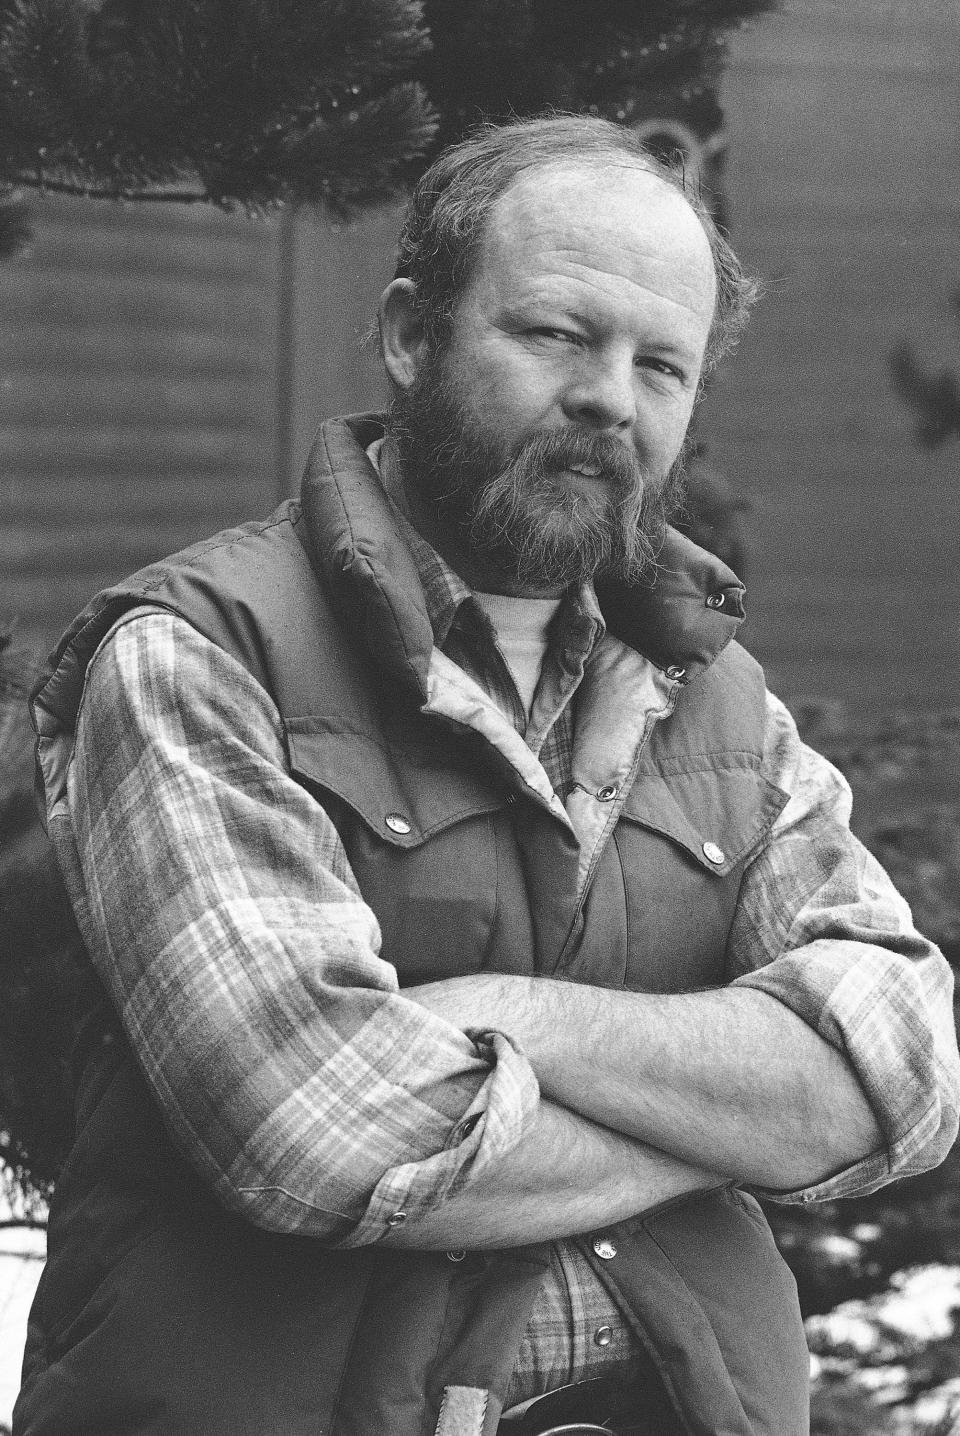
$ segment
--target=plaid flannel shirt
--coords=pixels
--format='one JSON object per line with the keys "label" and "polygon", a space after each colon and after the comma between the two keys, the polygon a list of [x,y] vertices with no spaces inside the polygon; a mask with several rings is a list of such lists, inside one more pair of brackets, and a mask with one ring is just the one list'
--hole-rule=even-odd
{"label": "plaid flannel shirt", "polygon": [[[155,609],[126,620],[104,641],[90,668],[67,790],[72,831],[61,854],[81,925],[153,1088],[186,1154],[222,1195],[257,1192],[262,1224],[350,1247],[376,1241],[398,1207],[411,1217],[432,1210],[520,1141],[537,1103],[537,1084],[522,1054],[497,1035],[484,1050],[400,994],[394,969],[379,957],[379,935],[328,815],[289,775],[280,717],[268,696],[241,666],[179,619]],[[886,1147],[814,1188],[776,1196],[796,1202],[868,1191],[894,1176],[925,1168],[955,1128],[958,1079],[947,964],[913,929],[907,909],[880,868],[848,834],[849,792],[840,774],[800,742],[784,707],[770,697],[764,773],[791,797],[771,836],[746,869],[731,939],[732,979],[772,994],[848,1053],[886,1134]],[[535,747],[559,794],[568,781],[579,669],[562,682],[549,652],[529,723],[485,616],[458,577],[412,529],[408,531],[438,644],[484,686]],[[524,1340],[509,1402],[630,1362],[633,1338],[583,1258],[562,1242]],[[554,621],[551,648],[575,645],[585,664],[604,629],[590,586],[566,598]],[[266,1101],[271,1116],[268,1150],[257,1145]],[[606,1346],[591,1340],[598,1325],[612,1328]]]}

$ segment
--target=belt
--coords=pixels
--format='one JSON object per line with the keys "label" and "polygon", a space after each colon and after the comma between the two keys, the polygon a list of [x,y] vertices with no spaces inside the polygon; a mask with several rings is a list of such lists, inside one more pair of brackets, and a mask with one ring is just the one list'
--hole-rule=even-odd
{"label": "belt", "polygon": [[600,1377],[566,1386],[533,1400],[519,1416],[502,1418],[496,1436],[595,1436],[651,1436],[683,1436],[675,1412],[661,1383],[646,1378],[640,1381],[625,1381],[610,1377]]}

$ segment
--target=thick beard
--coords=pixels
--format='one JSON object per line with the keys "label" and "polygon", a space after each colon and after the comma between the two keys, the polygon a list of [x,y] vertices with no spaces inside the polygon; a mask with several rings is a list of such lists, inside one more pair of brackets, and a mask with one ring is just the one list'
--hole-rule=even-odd
{"label": "thick beard", "polygon": [[[501,446],[461,398],[445,372],[442,357],[433,356],[410,389],[397,394],[391,409],[390,429],[395,438],[407,481],[417,485],[436,506],[439,518],[463,548],[518,588],[561,589],[599,576],[633,583],[651,580],[669,520],[681,506],[683,491],[683,451],[664,478],[649,476],[621,441],[575,424],[530,435],[506,460]],[[595,463],[601,471],[580,490],[560,476],[564,469]]]}

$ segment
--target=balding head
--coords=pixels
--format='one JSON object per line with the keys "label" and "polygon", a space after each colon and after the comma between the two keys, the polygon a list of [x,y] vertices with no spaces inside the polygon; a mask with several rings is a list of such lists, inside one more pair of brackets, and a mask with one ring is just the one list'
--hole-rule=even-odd
{"label": "balding head", "polygon": [[396,277],[413,281],[424,331],[433,345],[443,344],[456,306],[472,277],[495,209],[521,179],[558,166],[592,169],[613,179],[624,166],[649,173],[694,215],[710,249],[715,279],[715,306],[703,369],[710,369],[732,347],[746,323],[758,286],[745,276],[734,253],[718,231],[700,197],[686,188],[683,174],[650,155],[630,129],[589,116],[561,115],[481,128],[459,144],[444,151],[424,174],[411,197],[399,243]]}

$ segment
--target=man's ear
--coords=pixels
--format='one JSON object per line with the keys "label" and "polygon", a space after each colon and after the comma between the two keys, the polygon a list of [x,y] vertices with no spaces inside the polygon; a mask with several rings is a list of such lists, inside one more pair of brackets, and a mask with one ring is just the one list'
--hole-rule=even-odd
{"label": "man's ear", "polygon": [[378,314],[383,359],[390,379],[401,388],[406,389],[414,382],[424,355],[427,341],[419,311],[416,305],[416,287],[412,280],[402,278],[393,280],[384,291],[381,297]]}

